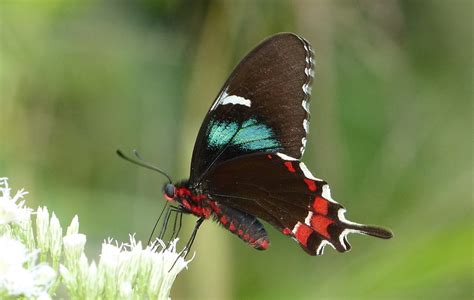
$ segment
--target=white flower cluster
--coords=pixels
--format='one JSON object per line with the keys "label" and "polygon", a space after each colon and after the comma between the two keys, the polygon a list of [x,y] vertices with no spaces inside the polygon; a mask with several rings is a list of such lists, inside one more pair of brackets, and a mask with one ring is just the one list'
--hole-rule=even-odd
{"label": "white flower cluster", "polygon": [[49,299],[48,289],[51,287],[56,278],[56,273],[52,267],[45,263],[41,263],[37,264],[39,250],[32,247],[35,243],[33,233],[31,227],[31,217],[32,210],[26,207],[23,198],[27,193],[23,189],[19,191],[12,197],[7,178],[0,178],[0,296],[3,297],[11,296],[32,298]]}
{"label": "white flower cluster", "polygon": [[[34,299],[51,299],[61,283],[65,287],[70,299],[168,299],[171,287],[178,273],[187,267],[188,262],[176,250],[177,239],[167,246],[159,239],[151,246],[144,247],[131,236],[128,244],[120,244],[110,238],[102,244],[102,250],[98,264],[89,261],[84,252],[86,241],[86,235],[79,233],[79,220],[75,215],[64,236],[59,220],[53,212],[50,216],[47,207],[39,207],[35,213],[24,205],[23,197],[26,193],[22,190],[11,198],[7,178],[0,178],[0,298],[15,297],[24,297]],[[36,214],[35,226],[32,226],[31,215]]]}
{"label": "white flower cluster", "polygon": [[30,298],[50,299],[47,291],[54,281],[56,277],[56,273],[48,264],[40,264],[36,265],[37,253],[28,250],[25,245],[19,241],[7,236],[2,236],[0,239],[0,249],[2,249],[0,257],[0,295],[5,296],[24,296]]}
{"label": "white flower cluster", "polygon": [[143,298],[154,299],[168,299],[171,287],[178,273],[187,267],[187,262],[176,251],[176,240],[167,248],[162,242],[157,246],[143,248],[140,242],[136,242],[134,237],[130,235],[130,243],[119,246],[117,241],[109,240],[103,243],[100,259],[98,265],[93,260],[91,264],[82,252],[85,241],[84,236],[77,234],[64,239],[65,250],[71,253],[71,257],[66,257],[65,264],[60,266],[60,272],[66,286],[69,290],[74,291],[75,297],[82,298],[89,297],[95,299],[103,297],[105,299],[139,299]]}

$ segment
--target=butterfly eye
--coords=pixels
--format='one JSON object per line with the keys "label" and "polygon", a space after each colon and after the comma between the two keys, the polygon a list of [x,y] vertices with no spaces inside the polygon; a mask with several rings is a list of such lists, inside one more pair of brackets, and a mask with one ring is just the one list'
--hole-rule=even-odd
{"label": "butterfly eye", "polygon": [[173,184],[167,183],[164,188],[164,195],[165,197],[168,201],[172,201],[174,199],[175,193],[175,186]]}

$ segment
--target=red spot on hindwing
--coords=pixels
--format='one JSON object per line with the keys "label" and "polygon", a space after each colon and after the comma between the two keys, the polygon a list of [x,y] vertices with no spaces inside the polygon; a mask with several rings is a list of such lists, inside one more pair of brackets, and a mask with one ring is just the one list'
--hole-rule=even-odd
{"label": "red spot on hindwing", "polygon": [[324,215],[327,215],[328,211],[328,205],[329,205],[327,200],[321,197],[317,196],[314,199],[313,205],[313,209],[316,213]]}
{"label": "red spot on hindwing", "polygon": [[231,222],[229,226],[229,230],[232,232],[235,232],[236,228],[233,222]]}
{"label": "red spot on hindwing", "polygon": [[267,157],[268,159],[272,159],[272,155],[268,154]]}
{"label": "red spot on hindwing", "polygon": [[320,215],[314,215],[311,219],[311,227],[319,234],[325,237],[325,238],[330,239],[330,236],[327,230],[329,225],[333,223],[334,223],[334,221],[324,216]]}
{"label": "red spot on hindwing", "polygon": [[307,241],[309,237],[314,230],[310,227],[305,224],[298,222],[299,225],[295,234],[296,239],[305,247],[307,247]]}
{"label": "red spot on hindwing", "polygon": [[304,181],[307,185],[310,191],[316,191],[316,185],[314,181],[307,178],[304,178]]}
{"label": "red spot on hindwing", "polygon": [[282,233],[286,235],[290,235],[292,233],[290,229],[288,228],[284,228],[282,231]]}
{"label": "red spot on hindwing", "polygon": [[293,173],[295,172],[295,170],[293,166],[291,161],[287,161],[285,162],[284,163],[284,164],[289,171]]}

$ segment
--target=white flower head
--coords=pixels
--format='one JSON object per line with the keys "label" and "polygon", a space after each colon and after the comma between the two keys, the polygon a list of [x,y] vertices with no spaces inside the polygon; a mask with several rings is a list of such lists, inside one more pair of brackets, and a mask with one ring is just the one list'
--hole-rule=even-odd
{"label": "white flower head", "polygon": [[0,249],[2,249],[2,253],[0,256],[0,292],[13,296],[38,297],[45,299],[49,298],[47,291],[54,281],[56,277],[56,272],[49,266],[45,264],[36,265],[35,262],[39,251],[30,252],[22,243],[4,235],[0,239]]}
{"label": "white flower head", "polygon": [[12,198],[10,193],[11,191],[8,184],[8,178],[4,177],[0,177],[0,225],[15,223],[19,224],[26,221],[30,218],[31,210],[30,208],[25,207],[24,195],[29,194],[21,188]]}
{"label": "white flower head", "polygon": [[102,246],[102,251],[98,269],[105,279],[105,293],[106,297],[130,298],[133,295],[138,295],[143,294],[150,298],[168,299],[171,287],[178,273],[187,267],[188,262],[176,250],[177,239],[171,242],[167,248],[163,241],[159,240],[155,241],[155,246],[142,247],[141,242],[137,242],[132,234],[130,237],[130,242],[119,246],[118,242],[110,239],[104,242]]}
{"label": "white flower head", "polygon": [[[170,289],[178,273],[187,267],[190,260],[186,261],[180,252],[176,251],[177,239],[167,244],[158,238],[151,246],[145,247],[131,235],[128,243],[121,244],[110,238],[102,244],[102,250],[99,261],[89,263],[84,251],[87,238],[84,234],[80,234],[78,216],[74,217],[66,231],[66,236],[62,236],[62,228],[58,218],[45,207],[38,207],[36,214],[36,220],[31,218],[32,209],[25,207],[23,197],[26,193],[22,189],[12,198],[7,178],[0,177],[0,298],[6,296],[16,298],[50,299],[60,284],[66,287],[70,297],[76,299],[137,299],[148,298],[169,299]],[[58,270],[60,278],[56,279]],[[51,261],[53,268],[48,265]],[[38,258],[41,263],[37,263]]]}

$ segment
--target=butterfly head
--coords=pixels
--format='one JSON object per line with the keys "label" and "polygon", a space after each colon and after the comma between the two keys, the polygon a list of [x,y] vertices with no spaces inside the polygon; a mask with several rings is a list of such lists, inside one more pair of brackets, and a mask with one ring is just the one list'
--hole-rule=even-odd
{"label": "butterfly head", "polygon": [[173,201],[176,195],[176,188],[174,184],[170,183],[166,183],[163,188],[164,196],[169,202]]}

